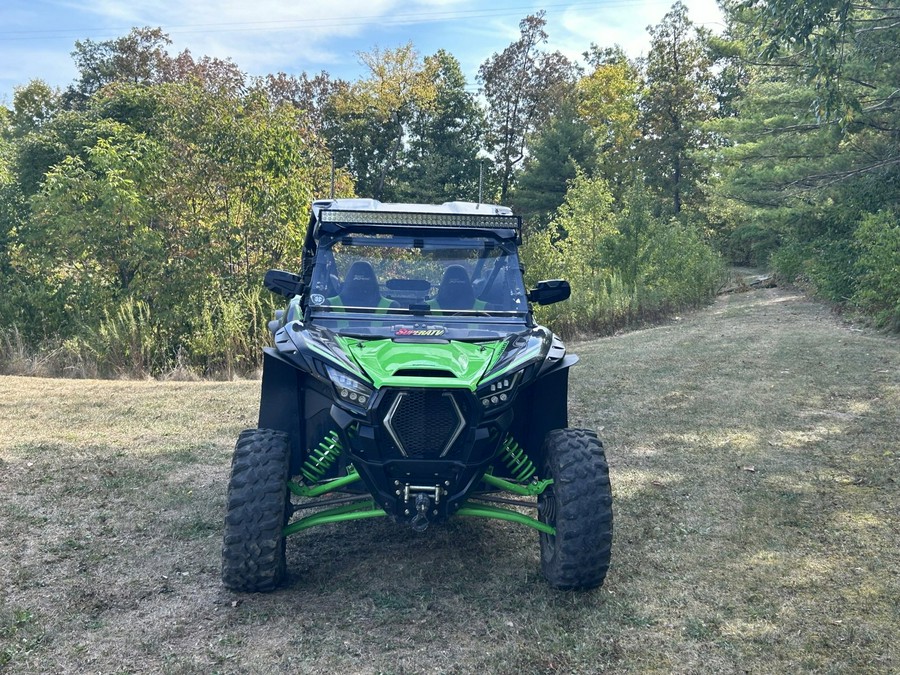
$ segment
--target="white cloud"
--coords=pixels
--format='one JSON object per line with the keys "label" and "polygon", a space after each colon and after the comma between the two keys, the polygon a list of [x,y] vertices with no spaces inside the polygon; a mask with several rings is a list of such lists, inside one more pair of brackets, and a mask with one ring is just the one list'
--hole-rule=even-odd
{"label": "white cloud", "polygon": [[666,3],[649,2],[636,6],[621,6],[600,10],[588,11],[573,8],[565,11],[560,19],[562,43],[568,56],[579,58],[592,42],[603,48],[619,45],[633,58],[646,51],[647,42],[646,25],[658,22],[665,11]]}
{"label": "white cloud", "polygon": [[[672,5],[671,0],[652,0],[640,3],[612,3],[606,8],[588,10],[577,6],[566,9],[558,22],[560,37],[555,47],[571,58],[580,60],[582,54],[592,42],[603,48],[612,47],[618,43],[632,59],[648,52],[650,43],[647,27],[659,24]],[[696,25],[720,31],[722,26],[722,15],[714,0],[685,0],[689,18]]]}
{"label": "white cloud", "polygon": [[689,12],[689,16],[695,24],[709,29],[720,34],[725,27],[724,18],[720,8],[715,0],[691,0],[686,2]]}

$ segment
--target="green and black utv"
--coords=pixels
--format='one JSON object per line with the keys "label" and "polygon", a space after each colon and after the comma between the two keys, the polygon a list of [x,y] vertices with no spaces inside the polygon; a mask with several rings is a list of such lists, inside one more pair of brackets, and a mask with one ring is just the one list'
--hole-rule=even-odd
{"label": "green and black utv", "polygon": [[315,201],[305,238],[300,274],[270,269],[264,285],[289,300],[270,325],[275,345],[265,349],[258,428],[241,432],[234,453],[225,520],[222,575],[225,586],[236,591],[270,591],[285,577],[285,538],[318,525],[385,516],[420,532],[454,517],[496,518],[533,528],[539,532],[542,571],[551,585],[565,590],[599,587],[608,572],[612,539],[612,502],[608,468],[602,443],[592,431],[567,428],[568,369],[578,360],[550,330],[535,323],[529,303],[548,304],[570,297],[567,281],[543,281],[526,293],[517,251],[521,241],[521,220],[506,207],[458,202],[440,205],[386,204],[364,198]]}

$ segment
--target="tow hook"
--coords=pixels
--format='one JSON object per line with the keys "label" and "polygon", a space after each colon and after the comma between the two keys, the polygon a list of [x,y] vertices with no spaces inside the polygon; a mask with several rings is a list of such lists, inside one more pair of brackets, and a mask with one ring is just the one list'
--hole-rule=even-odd
{"label": "tow hook", "polygon": [[430,508],[431,500],[427,495],[423,493],[416,494],[415,502],[416,514],[411,521],[411,528],[417,532],[423,532],[429,527],[429,522],[427,516],[427,512]]}

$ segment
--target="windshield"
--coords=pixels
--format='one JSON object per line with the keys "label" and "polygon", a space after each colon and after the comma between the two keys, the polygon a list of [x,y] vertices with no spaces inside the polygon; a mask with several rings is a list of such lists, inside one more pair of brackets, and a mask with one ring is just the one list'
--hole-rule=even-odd
{"label": "windshield", "polygon": [[434,236],[425,238],[394,234],[323,236],[319,243],[308,303],[311,321],[344,334],[389,336],[438,337],[449,339],[485,339],[499,337],[525,328],[528,310],[515,244],[487,237]]}

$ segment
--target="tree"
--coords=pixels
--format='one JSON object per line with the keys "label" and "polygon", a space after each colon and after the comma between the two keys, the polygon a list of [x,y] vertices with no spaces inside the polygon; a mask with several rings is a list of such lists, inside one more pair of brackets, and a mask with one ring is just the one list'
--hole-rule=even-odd
{"label": "tree", "polygon": [[133,83],[149,83],[158,81],[169,68],[171,60],[166,50],[172,39],[159,28],[132,28],[128,35],[112,40],[97,42],[92,40],[76,41],[72,55],[79,72],[79,80],[66,91],[66,98],[70,105],[82,105],[95,93],[108,83],[118,81]]}
{"label": "tree", "polygon": [[795,79],[808,82],[816,93],[813,103],[814,123],[826,126],[837,124],[843,134],[854,137],[853,147],[865,146],[855,162],[836,172],[820,172],[809,177],[810,181],[821,184],[887,169],[900,163],[896,136],[900,131],[900,43],[900,8],[890,4],[869,2],[851,3],[847,0],[820,0],[797,4],[776,0],[760,8],[744,9],[740,5],[735,11],[736,20],[751,23],[754,39],[769,67],[797,72]]}
{"label": "tree", "polygon": [[[13,168],[33,166],[31,175],[18,170],[9,185],[0,185],[5,205],[24,204],[25,209],[0,209],[4,227],[0,272],[12,281],[0,303],[0,316],[15,322],[31,341],[65,321],[70,338],[83,341],[112,370],[128,369],[138,374],[171,366],[180,348],[201,368],[232,370],[240,358],[249,365],[257,358],[272,300],[261,291],[260,280],[266,268],[298,264],[304,220],[314,194],[327,195],[329,168],[327,149],[309,127],[304,113],[288,104],[273,105],[260,91],[244,97],[206,89],[199,83],[128,84],[115,81],[93,95],[82,109],[63,112],[16,143]],[[345,174],[337,174],[339,195],[352,191]]]}
{"label": "tree", "polygon": [[627,59],[619,47],[602,52],[593,45],[591,53],[585,55],[595,64],[594,71],[578,81],[578,111],[589,128],[597,156],[598,170],[610,185],[616,197],[620,197],[624,189],[632,180],[636,164],[636,144],[640,137],[639,120],[642,84],[638,67]]}
{"label": "tree", "polygon": [[576,72],[572,63],[559,52],[550,53],[540,50],[548,37],[545,28],[544,11],[524,18],[520,23],[520,38],[498,54],[494,54],[479,67],[478,79],[488,107],[488,147],[493,152],[500,176],[499,201],[505,202],[514,180],[514,171],[526,157],[528,139],[538,129],[546,124],[558,107],[565,89],[573,80]]}
{"label": "tree", "polygon": [[424,60],[424,70],[432,79],[435,95],[426,105],[415,105],[409,125],[409,137],[400,174],[399,196],[406,200],[438,203],[460,199],[475,201],[478,197],[480,161],[478,156],[484,132],[484,116],[473,95],[465,91],[466,81],[458,60],[446,51],[441,50]]}
{"label": "tree", "polygon": [[232,60],[204,56],[195,61],[189,50],[184,50],[173,59],[163,58],[160,62],[159,72],[155,74],[158,82],[193,82],[208,91],[237,96],[242,93],[246,85],[246,76]]}
{"label": "tree", "polygon": [[12,113],[10,119],[13,134],[17,136],[23,136],[38,129],[51,120],[60,107],[60,93],[41,80],[32,80],[29,84],[23,87],[17,87],[14,92]]}
{"label": "tree", "polygon": [[[0,326],[15,326],[30,345],[36,347],[64,328],[66,349],[95,361],[100,372],[156,373],[184,362],[204,370],[232,372],[239,363],[250,369],[259,357],[274,299],[260,285],[266,268],[297,266],[311,199],[328,195],[331,179],[329,152],[304,109],[255,87],[247,91],[243,75],[234,63],[183,53],[171,60],[163,49],[168,40],[160,31],[137,29],[124,38],[101,43],[78,43],[75,57],[82,74],[69,93],[70,108],[47,86],[37,81],[18,91],[13,109],[0,108],[0,286]],[[354,188],[346,171],[335,172],[336,195],[349,197]]]}
{"label": "tree", "polygon": [[17,259],[23,269],[54,291],[59,321],[65,314],[75,326],[98,326],[104,308],[127,294],[134,285],[153,284],[162,261],[162,244],[159,233],[153,226],[152,182],[161,175],[154,166],[160,159],[158,145],[119,122],[99,120],[86,128],[81,136],[86,155],[70,155],[47,172],[40,192],[31,200],[32,217],[16,238],[22,249]]}
{"label": "tree", "polygon": [[675,3],[659,25],[650,28],[651,46],[646,62],[646,81],[642,99],[641,124],[643,139],[639,148],[647,181],[671,201],[671,213],[679,214],[686,198],[694,196],[704,168],[697,162],[696,151],[706,146],[710,140],[702,127],[702,122],[714,116],[714,99],[710,87],[710,61],[706,47],[706,32],[694,28],[687,15],[687,8],[680,1]]}
{"label": "tree", "polygon": [[317,134],[325,135],[327,124],[335,122],[333,113],[329,118],[329,112],[340,98],[348,95],[349,83],[340,79],[333,79],[327,72],[323,71],[311,78],[305,72],[296,77],[282,72],[267,75],[255,84],[264,91],[272,104],[288,103],[305,112],[310,124]]}
{"label": "tree", "polygon": [[401,166],[403,148],[409,125],[416,110],[432,108],[436,94],[434,78],[428,71],[411,42],[392,50],[375,49],[370,52],[359,54],[360,61],[369,71],[369,76],[352,84],[344,96],[331,98],[328,114],[331,120],[326,125],[325,133],[338,165],[346,168],[354,177],[359,194],[376,198],[390,200],[396,197],[396,171]]}
{"label": "tree", "polygon": [[891,5],[822,0],[799,4],[777,0],[763,4],[742,3],[729,6],[728,17],[736,33],[735,49],[743,54],[747,80],[733,103],[738,116],[717,123],[716,131],[730,140],[718,173],[724,178],[717,203],[738,210],[742,224],[733,234],[766,253],[777,270],[786,277],[802,276],[820,294],[834,301],[858,304],[890,321],[890,309],[896,302],[892,277],[877,249],[891,251],[896,234],[888,225],[900,196],[900,151],[896,140],[900,130],[900,45],[900,10]]}
{"label": "tree", "polygon": [[13,247],[12,242],[16,231],[27,216],[27,205],[17,181],[17,167],[16,156],[18,139],[14,132],[15,128],[12,122],[12,111],[0,105],[0,287],[4,288],[0,296],[0,326],[8,328],[18,324],[24,312],[28,311],[28,290],[26,282],[16,274],[12,264]]}
{"label": "tree", "polygon": [[[802,3],[773,0],[757,7],[750,3],[739,3],[733,11],[750,10],[756,27],[756,46],[760,48],[762,58],[772,64],[788,63],[800,69],[818,92],[816,114],[822,118],[854,116],[863,110],[863,98],[876,105],[892,103],[900,93],[893,91],[886,97],[879,97],[865,88],[878,89],[871,77],[860,77],[860,62],[881,62],[888,72],[881,72],[896,84],[897,62],[891,59],[895,52],[900,8],[891,3],[842,0],[814,0]],[[861,98],[860,90],[850,85],[861,85],[866,95]]]}
{"label": "tree", "polygon": [[573,331],[588,329],[609,332],[647,316],[652,317],[681,307],[698,305],[711,297],[721,277],[721,264],[719,258],[693,227],[674,218],[659,218],[652,214],[653,199],[640,184],[631,185],[621,200],[615,200],[604,178],[580,173],[571,183],[564,201],[546,229],[531,234],[522,252],[531,279],[560,276],[569,279],[573,288],[572,301],[539,311],[554,321],[557,328]]}
{"label": "tree", "polygon": [[574,180],[580,171],[592,174],[597,158],[590,127],[578,110],[578,102],[573,90],[561,103],[559,108],[543,129],[536,133],[530,145],[529,152],[510,198],[514,207],[529,223],[539,227],[546,226],[554,212],[563,204],[570,182]]}

